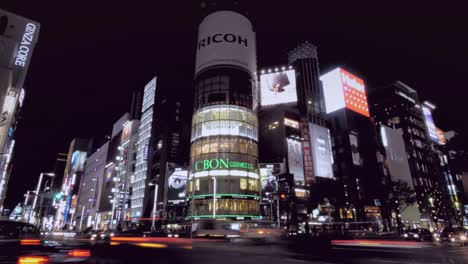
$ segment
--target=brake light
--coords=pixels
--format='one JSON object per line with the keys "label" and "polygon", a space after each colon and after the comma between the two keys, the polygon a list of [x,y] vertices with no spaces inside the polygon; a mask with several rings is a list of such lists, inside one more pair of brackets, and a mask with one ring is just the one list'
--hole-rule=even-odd
{"label": "brake light", "polygon": [[73,257],[90,257],[91,255],[91,254],[90,250],[85,250],[75,249],[77,250],[73,250],[68,252],[68,256]]}
{"label": "brake light", "polygon": [[49,258],[44,256],[20,256],[18,260],[18,264],[44,264],[48,262],[49,260]]}
{"label": "brake light", "polygon": [[23,245],[40,245],[41,243],[42,242],[38,239],[22,239],[21,241],[20,239],[20,244]]}

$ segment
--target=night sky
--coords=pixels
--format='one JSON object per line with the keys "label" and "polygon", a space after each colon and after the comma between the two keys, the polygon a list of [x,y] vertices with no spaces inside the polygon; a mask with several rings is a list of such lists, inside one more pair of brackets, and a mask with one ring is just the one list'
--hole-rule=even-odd
{"label": "night sky", "polygon": [[[13,171],[8,189],[6,208],[10,208],[20,202],[25,191],[34,187],[40,172],[52,170],[57,152],[67,152],[70,141],[75,137],[101,136],[110,132],[113,122],[130,109],[132,91],[140,89],[157,73],[160,82],[158,89],[191,95],[196,43],[196,31],[200,13],[199,1],[127,1],[123,4],[105,1],[78,1],[79,4],[68,1],[50,1],[49,6],[43,1],[2,1],[0,8],[37,21],[41,24],[41,30],[25,85],[26,96],[16,137],[17,141]],[[465,139],[468,132],[467,101],[468,55],[466,29],[468,23],[462,7],[438,4],[432,6],[427,1],[422,5],[397,4],[392,0],[388,6],[377,0],[374,5],[333,3],[319,4],[315,1],[246,1],[257,35],[258,68],[287,64],[287,52],[305,40],[318,45],[320,68],[323,73],[337,66],[342,66],[365,80],[369,89],[400,80],[419,91],[420,97],[431,101],[439,107],[434,114],[436,125],[442,129],[459,131]],[[171,4],[156,4],[162,2],[178,2]]]}

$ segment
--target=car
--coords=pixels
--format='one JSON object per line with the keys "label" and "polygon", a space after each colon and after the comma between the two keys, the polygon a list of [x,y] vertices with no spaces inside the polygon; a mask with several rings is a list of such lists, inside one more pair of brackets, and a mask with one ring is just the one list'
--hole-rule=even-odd
{"label": "car", "polygon": [[433,240],[433,236],[429,229],[423,228],[415,228],[417,229],[412,229],[404,233],[403,236],[406,240],[426,241],[431,241]]}
{"label": "car", "polygon": [[467,231],[464,229],[460,227],[443,227],[436,235],[436,241],[445,242],[457,243],[461,243],[464,244],[468,242],[467,235]]}
{"label": "car", "polygon": [[52,241],[43,240],[38,229],[33,225],[28,223],[6,220],[4,221],[0,221],[0,263],[16,263],[65,263],[69,262],[80,263],[86,262],[91,255],[91,251],[88,249],[84,249],[72,246],[65,246],[61,245],[59,249],[56,243],[49,243]]}
{"label": "car", "polygon": [[193,224],[192,232],[192,236],[195,238],[199,237],[214,238],[236,238],[240,237],[240,233],[239,229],[235,226],[239,224],[232,224],[228,222],[218,222],[214,220],[203,220]]}

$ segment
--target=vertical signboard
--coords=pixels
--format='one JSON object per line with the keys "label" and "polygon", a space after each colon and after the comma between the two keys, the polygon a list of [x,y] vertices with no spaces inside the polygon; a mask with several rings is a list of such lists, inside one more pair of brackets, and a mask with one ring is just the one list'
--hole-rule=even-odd
{"label": "vertical signboard", "polygon": [[305,180],[308,184],[314,182],[313,163],[312,155],[311,142],[310,136],[309,123],[307,118],[301,118],[300,123],[300,130],[303,141],[302,147],[303,147],[304,172]]}
{"label": "vertical signboard", "polygon": [[6,96],[5,95],[5,99],[3,103],[2,111],[0,114],[0,146],[3,146],[6,139],[7,139],[10,126],[16,106],[17,102],[17,93],[11,90],[10,90]]}
{"label": "vertical signboard", "polygon": [[333,178],[333,165],[332,167],[333,160],[332,156],[330,135],[328,129],[311,123],[310,126],[310,134],[312,150],[312,155],[314,167],[314,173],[316,177]]}
{"label": "vertical signboard", "polygon": [[438,143],[439,140],[436,129],[433,119],[432,114],[430,109],[424,106],[422,106],[423,115],[424,115],[425,122],[430,140],[434,142]]}
{"label": "vertical signboard", "polygon": [[188,171],[186,170],[177,169],[168,177],[167,202],[170,205],[181,205],[185,203],[186,191],[188,176]]}
{"label": "vertical signboard", "polygon": [[300,183],[304,183],[304,168],[303,155],[301,143],[300,141],[291,139],[287,139],[288,151],[288,157],[289,173],[293,174],[294,176],[294,181]]}

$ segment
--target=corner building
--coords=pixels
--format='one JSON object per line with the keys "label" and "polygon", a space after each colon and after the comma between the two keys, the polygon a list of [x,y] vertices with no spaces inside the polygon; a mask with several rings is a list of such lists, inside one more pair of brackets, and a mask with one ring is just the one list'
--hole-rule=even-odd
{"label": "corner building", "polygon": [[191,171],[189,175],[188,197],[191,205],[190,212],[194,219],[214,218],[237,219],[250,219],[259,217],[260,191],[260,184],[258,172],[258,120],[256,110],[256,61],[255,36],[250,21],[241,14],[230,11],[216,11],[205,17],[199,27],[195,76],[195,97],[191,136]]}

